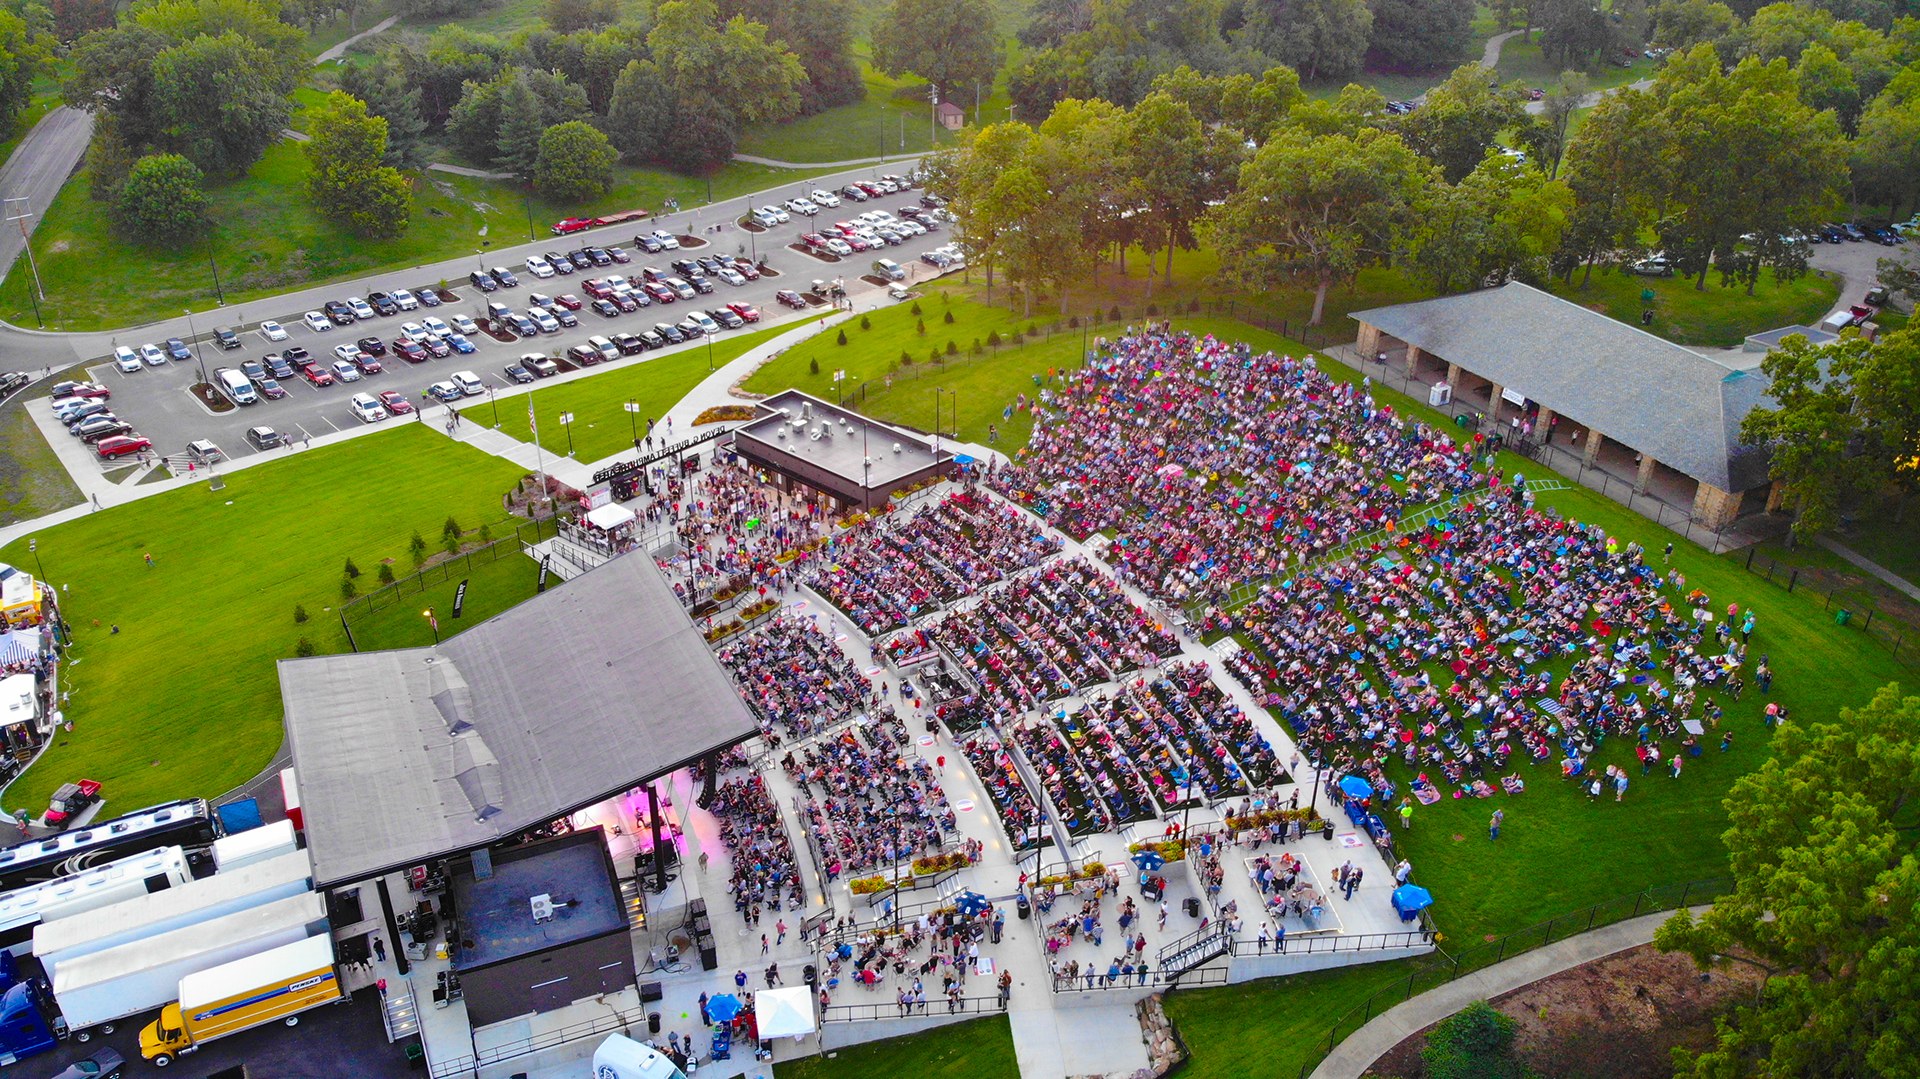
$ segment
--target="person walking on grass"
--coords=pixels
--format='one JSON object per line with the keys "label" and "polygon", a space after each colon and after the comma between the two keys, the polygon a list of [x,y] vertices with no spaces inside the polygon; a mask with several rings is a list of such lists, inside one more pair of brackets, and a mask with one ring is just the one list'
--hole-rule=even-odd
{"label": "person walking on grass", "polygon": [[1504,819],[1504,809],[1495,808],[1491,816],[1489,826],[1489,839],[1497,842]]}

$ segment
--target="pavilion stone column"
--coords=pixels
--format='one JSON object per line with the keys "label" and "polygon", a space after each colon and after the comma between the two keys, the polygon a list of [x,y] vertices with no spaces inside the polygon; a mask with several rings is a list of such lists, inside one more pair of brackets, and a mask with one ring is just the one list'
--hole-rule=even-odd
{"label": "pavilion stone column", "polygon": [[1462,371],[1461,366],[1457,363],[1449,362],[1447,368],[1446,383],[1457,391],[1459,381]]}
{"label": "pavilion stone column", "polygon": [[1495,420],[1499,420],[1505,403],[1502,397],[1504,386],[1496,382],[1490,383],[1489,396],[1488,415]]}
{"label": "pavilion stone column", "polygon": [[1640,460],[1636,478],[1635,489],[1637,493],[1645,494],[1651,483],[1658,461],[1650,454],[1642,453]]}
{"label": "pavilion stone column", "polygon": [[1419,362],[1425,354],[1423,350],[1417,346],[1409,344],[1406,349],[1405,357],[1406,375],[1410,379],[1416,375]]}
{"label": "pavilion stone column", "polygon": [[1379,350],[1381,331],[1375,326],[1361,322],[1356,342],[1356,353],[1364,360],[1374,358]]}
{"label": "pavilion stone column", "polygon": [[1593,467],[1597,462],[1604,435],[1596,429],[1588,428],[1584,436],[1584,441],[1582,447],[1582,462],[1584,467]]}
{"label": "pavilion stone column", "polygon": [[1703,526],[1718,532],[1730,525],[1737,516],[1742,499],[1739,494],[1702,482],[1697,489],[1693,515]]}
{"label": "pavilion stone column", "polygon": [[1767,513],[1771,514],[1780,512],[1784,504],[1786,487],[1784,481],[1776,480],[1769,487],[1765,509]]}

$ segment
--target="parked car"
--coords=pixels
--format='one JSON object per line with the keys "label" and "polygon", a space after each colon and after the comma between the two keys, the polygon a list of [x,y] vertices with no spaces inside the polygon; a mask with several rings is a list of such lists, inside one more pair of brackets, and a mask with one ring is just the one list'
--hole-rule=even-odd
{"label": "parked car", "polygon": [[620,355],[627,356],[643,353],[647,347],[645,342],[639,337],[631,333],[623,333],[614,334],[612,340]]}
{"label": "parked car", "polygon": [[350,360],[359,370],[362,375],[375,375],[383,372],[383,366],[377,359],[365,353],[358,353]]}
{"label": "parked car", "polygon": [[816,189],[809,193],[810,200],[823,208],[834,208],[839,206],[841,202],[840,198],[831,192],[823,189]]}
{"label": "parked car", "polygon": [[124,373],[131,373],[138,372],[144,368],[140,358],[131,347],[124,346],[115,346],[113,353],[113,359],[118,369]]}
{"label": "parked car", "polygon": [[278,400],[283,399],[288,395],[286,391],[274,377],[269,377],[259,380],[256,384],[256,388],[262,397],[269,400]]}
{"label": "parked car", "polygon": [[161,349],[152,344],[142,344],[138,349],[141,358],[146,365],[156,367],[165,366],[167,362],[167,356]]}
{"label": "parked car", "polygon": [[169,358],[176,362],[190,362],[193,358],[193,354],[185,342],[176,336],[165,340],[163,346]]}
{"label": "parked car", "polygon": [[106,399],[111,397],[111,390],[103,384],[87,381],[65,381],[54,384],[49,395],[55,401],[78,397],[95,397]]}
{"label": "parked car", "polygon": [[477,270],[469,273],[469,282],[483,293],[491,293],[497,291],[500,286],[491,274]]}
{"label": "parked car", "polygon": [[454,329],[460,333],[470,335],[479,334],[479,328],[473,319],[464,314],[455,312],[450,315],[450,320]]}
{"label": "parked car", "polygon": [[444,339],[436,335],[430,335],[419,343],[432,358],[444,358],[450,355],[453,347]]}
{"label": "parked car", "polygon": [[460,387],[451,381],[439,381],[430,385],[427,391],[430,396],[444,403],[450,403],[460,401],[464,396]]}
{"label": "parked car", "polygon": [[569,347],[566,353],[566,358],[577,366],[591,366],[601,363],[604,357],[598,349],[588,345],[582,344]]}
{"label": "parked car", "polygon": [[650,233],[636,235],[633,242],[644,251],[650,254],[656,254],[665,250],[664,246],[658,238]]}
{"label": "parked car", "polygon": [[681,247],[676,236],[665,229],[657,229],[651,234],[657,241],[663,250],[677,250]]}
{"label": "parked car", "polygon": [[359,382],[363,377],[359,368],[353,362],[346,360],[335,360],[331,366],[331,372],[337,382]]}
{"label": "parked car", "polygon": [[95,451],[102,459],[112,459],[152,449],[152,444],[149,439],[136,435],[105,438],[95,444]]}
{"label": "parked car", "polygon": [[682,331],[670,324],[664,322],[655,324],[653,330],[669,344],[679,344],[686,340],[686,336]]}
{"label": "parked car", "polygon": [[349,400],[350,412],[363,423],[372,423],[387,419],[388,413],[375,397],[367,393],[356,393]]}
{"label": "parked car", "polygon": [[776,292],[776,301],[783,305],[791,308],[803,310],[807,308],[808,304],[796,290],[784,289]]}
{"label": "parked car", "polygon": [[1630,272],[1639,275],[1646,276],[1669,277],[1674,275],[1675,269],[1670,260],[1662,255],[1656,255],[1645,259],[1636,261],[1629,266]]}
{"label": "parked car", "polygon": [[550,358],[540,353],[530,353],[522,356],[519,363],[538,378],[551,377],[559,373],[558,365]]}
{"label": "parked car", "polygon": [[442,305],[443,301],[436,288],[423,288],[417,295],[417,301],[419,305],[429,308],[436,308]]}
{"label": "parked car", "polygon": [[592,309],[601,316],[609,318],[616,317],[621,313],[620,308],[613,301],[606,299],[594,299]]}
{"label": "parked car", "polygon": [[396,390],[384,390],[379,392],[378,397],[382,405],[390,415],[397,416],[411,414],[416,410],[402,393]]}
{"label": "parked car", "polygon": [[554,235],[569,235],[589,229],[598,224],[598,220],[594,218],[585,218],[570,217],[561,220],[550,226],[550,233]]}
{"label": "parked car", "polygon": [[526,271],[539,279],[546,279],[555,276],[556,272],[552,265],[538,255],[526,257],[525,262]]}
{"label": "parked car", "polygon": [[281,324],[273,320],[263,320],[259,326],[259,332],[264,339],[272,343],[282,342],[288,339],[288,333]]}
{"label": "parked car", "polygon": [[760,319],[760,312],[751,304],[743,302],[733,302],[726,305],[728,309],[746,323],[757,323]]}
{"label": "parked car", "polygon": [[262,425],[249,428],[245,433],[246,440],[258,450],[264,451],[282,446],[287,440],[271,426]]}
{"label": "parked car", "polygon": [[355,343],[358,350],[373,356],[381,356],[387,354],[387,348],[383,341],[377,336],[369,336],[360,339]]}
{"label": "parked car", "polygon": [[399,307],[390,294],[376,291],[368,294],[367,301],[377,314],[384,316],[392,316],[398,314]]}
{"label": "parked car", "polygon": [[[267,354],[262,360],[260,366],[264,367],[263,377],[269,377],[289,379],[297,376],[294,364],[283,354]],[[244,373],[249,371],[248,364],[243,362],[241,366]]]}
{"label": "parked car", "polygon": [[346,303],[356,320],[373,319],[377,313],[367,301],[359,297],[349,297]]}
{"label": "parked car", "polygon": [[752,211],[751,216],[755,223],[765,228],[771,228],[776,226],[781,222],[784,212],[778,215],[773,212],[771,207],[762,207]]}
{"label": "parked car", "polygon": [[457,354],[470,354],[477,351],[476,346],[466,335],[456,332],[447,335],[442,339],[451,346],[453,352]]}
{"label": "parked car", "polygon": [[658,349],[664,347],[667,343],[664,337],[655,330],[642,330],[637,335],[648,349]]}
{"label": "parked car", "polygon": [[520,384],[532,383],[534,376],[522,364],[515,362],[510,362],[504,366],[503,372],[512,382]]}
{"label": "parked car", "polygon": [[132,425],[113,416],[109,415],[92,418],[82,423],[74,432],[85,444],[96,444],[105,438],[121,436],[132,433]]}
{"label": "parked car", "polygon": [[557,252],[546,252],[541,256],[554,272],[562,276],[569,275],[575,272],[576,268],[564,254]]}
{"label": "parked car", "polygon": [[759,269],[750,259],[740,258],[729,264],[731,268],[747,280],[751,281],[760,279],[762,275]]}
{"label": "parked car", "polygon": [[309,311],[302,316],[303,321],[311,331],[318,333],[330,332],[334,327],[334,323],[325,315],[319,311]]}
{"label": "parked car", "polygon": [[489,271],[500,286],[508,289],[519,287],[520,281],[507,267],[492,267]]}
{"label": "parked car", "polygon": [[820,212],[821,207],[806,198],[795,198],[788,201],[785,205],[787,210],[810,218]]}
{"label": "parked car", "polygon": [[329,300],[324,303],[322,309],[328,320],[338,326],[350,325],[356,320],[353,310],[344,301],[336,300]]}
{"label": "parked car", "polygon": [[609,246],[605,250],[615,264],[629,264],[632,260],[631,255],[621,247],[617,246]]}
{"label": "parked car", "polygon": [[484,383],[474,372],[468,371],[454,372],[451,378],[452,382],[459,387],[464,396],[477,396],[486,392],[486,387]]}
{"label": "parked car", "polygon": [[334,384],[334,378],[329,372],[318,364],[309,362],[301,368],[301,374],[304,379],[317,388]]}
{"label": "parked car", "polygon": [[[422,300],[409,290],[404,288],[399,288],[392,291],[391,296],[397,307],[403,312],[417,310]],[[423,290],[423,295],[431,293],[433,290]]]}

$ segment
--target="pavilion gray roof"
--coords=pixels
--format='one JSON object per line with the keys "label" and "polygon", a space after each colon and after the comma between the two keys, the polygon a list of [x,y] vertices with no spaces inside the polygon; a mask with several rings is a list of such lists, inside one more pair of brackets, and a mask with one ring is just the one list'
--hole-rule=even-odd
{"label": "pavilion gray roof", "polygon": [[279,665],[287,732],[297,772],[316,885],[335,885],[487,845],[606,798],[743,739],[756,729],[755,721],[651,558],[638,554],[619,558],[432,647],[284,660]]}
{"label": "pavilion gray roof", "polygon": [[1518,393],[1704,483],[1734,492],[1766,482],[1765,451],[1739,443],[1740,420],[1765,398],[1766,379],[1756,371],[1734,369],[1711,358],[1525,284],[1516,282],[1471,293],[1355,312],[1350,317]]}

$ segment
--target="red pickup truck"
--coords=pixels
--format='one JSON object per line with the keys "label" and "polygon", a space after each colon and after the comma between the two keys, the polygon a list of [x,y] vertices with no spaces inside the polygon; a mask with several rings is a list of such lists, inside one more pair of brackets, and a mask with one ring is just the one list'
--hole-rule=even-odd
{"label": "red pickup truck", "polygon": [[47,826],[56,830],[64,830],[72,825],[84,810],[100,800],[99,795],[103,785],[87,778],[75,783],[68,783],[61,786],[52,795],[45,820]]}
{"label": "red pickup truck", "polygon": [[645,219],[649,216],[649,211],[642,208],[614,213],[599,217],[574,217],[561,220],[550,227],[550,232],[555,235],[568,235],[596,227]]}

